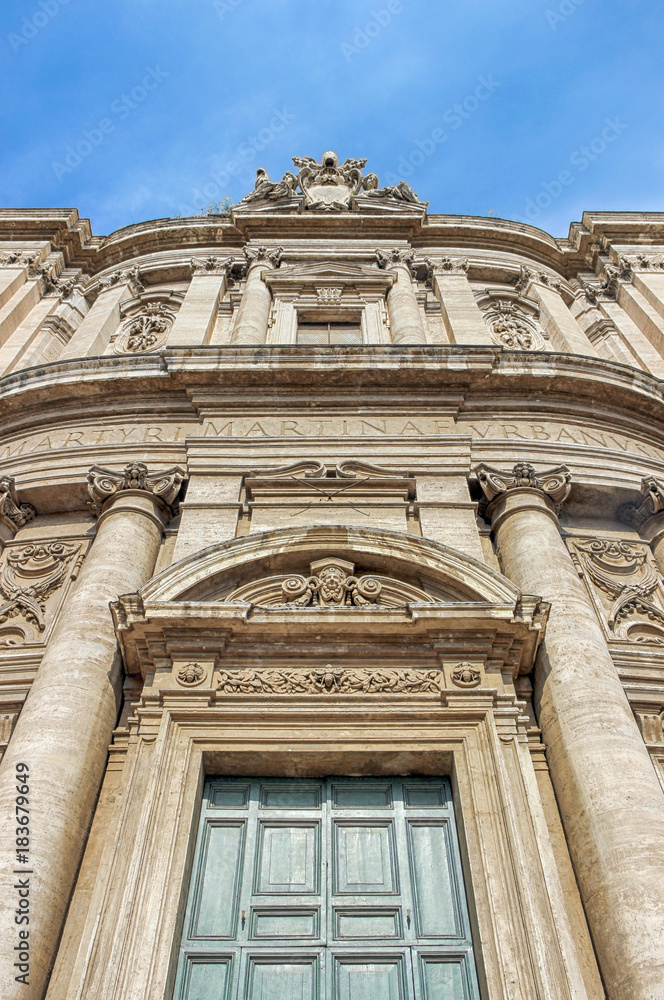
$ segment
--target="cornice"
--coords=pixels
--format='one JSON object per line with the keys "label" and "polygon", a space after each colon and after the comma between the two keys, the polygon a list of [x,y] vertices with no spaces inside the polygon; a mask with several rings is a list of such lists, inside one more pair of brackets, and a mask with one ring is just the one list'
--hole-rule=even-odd
{"label": "cornice", "polygon": [[180,405],[193,398],[209,400],[210,405],[227,405],[229,400],[260,390],[260,400],[289,398],[315,390],[322,402],[362,393],[379,401],[397,392],[405,399],[422,400],[429,392],[439,399],[460,396],[471,413],[474,401],[491,397],[516,402],[546,400],[546,409],[556,406],[575,412],[589,409],[642,424],[644,411],[648,413],[649,427],[664,426],[664,383],[642,371],[600,359],[566,354],[517,352],[495,347],[430,346],[414,347],[386,346],[318,348],[280,346],[237,346],[172,349],[140,356],[114,356],[55,362],[12,373],[0,379],[0,418],[6,427],[24,423],[35,414],[45,421],[50,410],[60,420],[83,411],[91,413],[111,404],[119,408],[122,399],[135,414],[152,400]]}
{"label": "cornice", "polygon": [[318,215],[300,213],[289,215],[244,210],[227,215],[156,219],[128,226],[106,236],[93,237],[89,220],[80,218],[76,209],[0,209],[0,241],[49,241],[54,249],[62,251],[66,266],[80,268],[91,276],[151,255],[174,254],[186,257],[203,252],[228,253],[240,251],[248,241],[318,241],[329,244],[334,241],[367,240],[391,243],[405,241],[417,251],[434,247],[442,252],[479,250],[483,256],[494,252],[522,256],[536,264],[550,267],[561,276],[571,277],[586,266],[601,241],[655,245],[664,242],[664,213],[584,213],[582,222],[571,223],[568,238],[556,238],[534,226],[497,218],[427,214],[365,214],[358,212]]}

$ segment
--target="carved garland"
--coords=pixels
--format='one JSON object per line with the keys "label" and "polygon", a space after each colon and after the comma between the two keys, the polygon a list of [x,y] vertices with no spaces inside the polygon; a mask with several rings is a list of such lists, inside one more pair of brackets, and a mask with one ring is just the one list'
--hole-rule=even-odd
{"label": "carved garland", "polygon": [[370,694],[439,693],[444,685],[443,673],[439,670],[405,669],[351,669],[335,668],[329,665],[311,670],[266,669],[221,670],[217,690],[227,694],[323,694],[327,693]]}

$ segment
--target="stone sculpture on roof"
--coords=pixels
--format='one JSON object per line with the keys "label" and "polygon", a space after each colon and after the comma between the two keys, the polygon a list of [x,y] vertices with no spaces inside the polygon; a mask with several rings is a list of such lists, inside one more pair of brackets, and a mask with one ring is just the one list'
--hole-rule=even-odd
{"label": "stone sculpture on roof", "polygon": [[367,159],[347,158],[341,165],[335,151],[326,151],[319,161],[309,156],[295,156],[292,161],[298,169],[298,175],[288,170],[280,181],[272,181],[264,167],[258,168],[254,189],[241,200],[240,206],[251,205],[252,209],[267,206],[277,210],[343,212],[351,210],[372,211],[400,211],[425,210],[428,204],[421,201],[406,180],[381,188],[378,176],[374,173],[363,174]]}

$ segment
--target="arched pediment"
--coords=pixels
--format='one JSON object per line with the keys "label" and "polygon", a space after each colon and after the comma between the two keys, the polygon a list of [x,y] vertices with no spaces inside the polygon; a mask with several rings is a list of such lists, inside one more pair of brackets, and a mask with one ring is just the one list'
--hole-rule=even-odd
{"label": "arched pediment", "polygon": [[514,605],[521,598],[518,589],[504,577],[464,553],[420,537],[394,531],[346,526],[326,526],[282,529],[240,537],[196,552],[165,570],[141,589],[140,595],[145,604],[185,601],[224,602],[245,601],[270,605],[289,602],[282,598],[284,581],[298,576],[306,580],[314,576],[311,565],[321,560],[341,560],[353,566],[346,576],[362,581],[364,577],[377,579],[387,604],[393,606],[410,602],[473,602]]}

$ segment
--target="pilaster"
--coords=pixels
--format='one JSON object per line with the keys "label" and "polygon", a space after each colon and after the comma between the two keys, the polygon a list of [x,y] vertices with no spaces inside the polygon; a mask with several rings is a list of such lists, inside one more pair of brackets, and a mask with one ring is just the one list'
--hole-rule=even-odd
{"label": "pilaster", "polygon": [[492,340],[481,310],[474,297],[467,275],[469,268],[469,263],[467,259],[444,258],[434,269],[432,278],[434,291],[441,305],[443,320],[450,342],[457,344],[477,345],[482,344],[492,344]]}
{"label": "pilaster", "polygon": [[121,319],[120,304],[128,298],[142,290],[138,268],[117,271],[100,281],[101,288],[98,298],[87,314],[61,355],[62,360],[66,360],[90,356],[98,356],[104,353],[112,335],[118,328]]}

